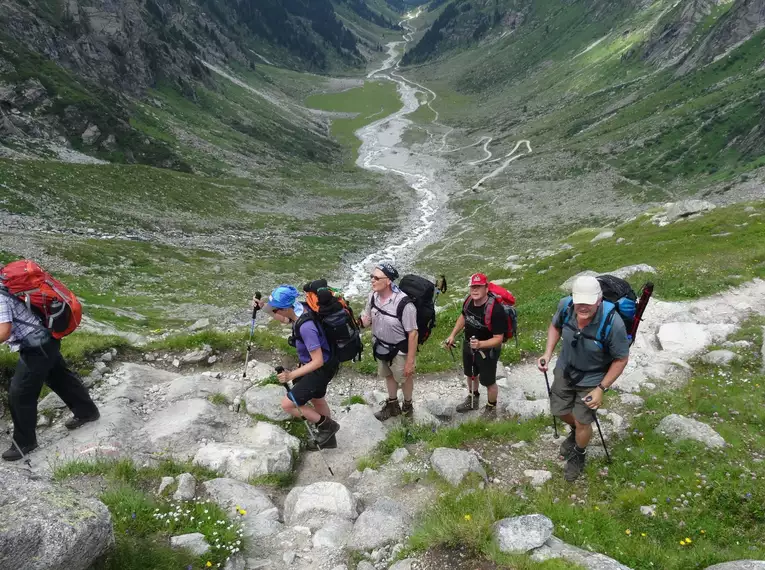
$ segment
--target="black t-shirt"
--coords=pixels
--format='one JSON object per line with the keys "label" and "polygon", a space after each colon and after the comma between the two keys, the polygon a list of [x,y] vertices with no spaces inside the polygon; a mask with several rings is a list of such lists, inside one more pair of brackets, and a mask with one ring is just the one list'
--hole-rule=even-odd
{"label": "black t-shirt", "polygon": [[507,316],[499,301],[495,300],[491,318],[491,329],[486,327],[484,314],[489,301],[478,307],[475,306],[472,298],[463,310],[463,314],[465,318],[465,335],[468,342],[473,335],[479,340],[490,340],[494,335],[505,334],[508,330]]}

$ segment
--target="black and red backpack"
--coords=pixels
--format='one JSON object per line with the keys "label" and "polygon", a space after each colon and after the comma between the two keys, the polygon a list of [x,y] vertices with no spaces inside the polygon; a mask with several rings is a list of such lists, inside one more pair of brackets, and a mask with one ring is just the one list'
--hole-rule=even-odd
{"label": "black and red backpack", "polygon": [[[491,333],[491,323],[493,312],[498,304],[505,313],[508,321],[507,331],[504,336],[503,343],[511,338],[515,337],[517,346],[517,313],[515,307],[516,300],[513,294],[509,291],[494,283],[489,283],[488,288],[488,298],[484,312],[484,324]],[[471,300],[469,295],[463,303],[463,313],[465,313]]]}

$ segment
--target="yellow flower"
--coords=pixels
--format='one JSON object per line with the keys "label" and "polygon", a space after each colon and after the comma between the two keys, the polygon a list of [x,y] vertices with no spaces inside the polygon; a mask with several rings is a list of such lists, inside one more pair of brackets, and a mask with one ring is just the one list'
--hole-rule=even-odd
{"label": "yellow flower", "polygon": [[625,532],[625,534],[629,536],[630,534],[631,536],[631,531],[630,529],[626,529]]}
{"label": "yellow flower", "polygon": [[212,567],[212,562],[208,561],[206,564],[206,567]]}
{"label": "yellow flower", "polygon": [[683,540],[682,540],[678,543],[682,546],[685,546],[686,542]]}
{"label": "yellow flower", "polygon": [[594,505],[594,510],[599,511],[599,507],[596,505],[595,507]]}
{"label": "yellow flower", "polygon": [[687,538],[686,537],[685,542],[688,544],[692,543],[692,542],[691,538]]}
{"label": "yellow flower", "polygon": [[472,518],[473,517],[469,514],[465,514],[464,517],[464,518],[466,521],[470,521]]}
{"label": "yellow flower", "polygon": [[647,536],[646,533],[642,532],[644,533],[641,533],[641,535],[642,537],[646,537]]}
{"label": "yellow flower", "polygon": [[701,534],[705,534],[705,530],[702,529],[700,532]]}

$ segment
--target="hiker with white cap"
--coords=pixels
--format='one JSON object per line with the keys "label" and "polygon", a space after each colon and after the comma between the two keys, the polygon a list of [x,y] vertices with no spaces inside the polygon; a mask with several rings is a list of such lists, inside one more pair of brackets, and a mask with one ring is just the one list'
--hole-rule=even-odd
{"label": "hiker with white cap", "polygon": [[[402,414],[409,419],[413,416],[413,387],[418,341],[417,309],[405,293],[400,290],[394,283],[399,276],[398,272],[390,263],[381,263],[374,268],[370,276],[372,291],[360,319],[364,327],[372,326],[373,346],[373,354],[378,363],[378,376],[385,379],[388,397],[381,410],[374,414],[377,419],[383,421]],[[399,404],[397,392],[400,384],[404,398],[403,407]]]}
{"label": "hiker with white cap", "polygon": [[[561,300],[549,327],[545,353],[537,362],[539,370],[546,372],[558,341],[562,339],[561,349],[554,371],[554,381],[551,388],[550,401],[551,413],[571,426],[571,431],[560,447],[560,455],[567,460],[564,476],[567,481],[574,481],[582,474],[585,465],[586,449],[592,436],[592,424],[596,418],[596,411],[602,403],[604,393],[611,387],[624,370],[628,361],[630,344],[624,322],[617,312],[604,318],[603,297],[600,282],[593,276],[581,276],[574,283],[571,296]],[[609,324],[606,331],[600,330],[607,321]]]}

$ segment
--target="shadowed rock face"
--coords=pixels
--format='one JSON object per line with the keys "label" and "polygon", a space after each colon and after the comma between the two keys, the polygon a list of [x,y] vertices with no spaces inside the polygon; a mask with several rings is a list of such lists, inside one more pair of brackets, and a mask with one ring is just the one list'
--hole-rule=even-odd
{"label": "shadowed rock face", "polygon": [[114,542],[111,516],[105,505],[96,499],[83,497],[70,490],[32,479],[26,472],[0,465],[0,510],[2,517],[0,524],[0,567],[30,570],[87,570],[97,560],[107,552]]}
{"label": "shadowed rock face", "polygon": [[673,63],[678,61],[688,53],[693,45],[689,42],[693,33],[700,22],[705,18],[710,15],[714,7],[719,4],[719,0],[693,0],[683,3],[676,8],[667,19],[660,23],[645,46],[642,58],[652,63]]}

